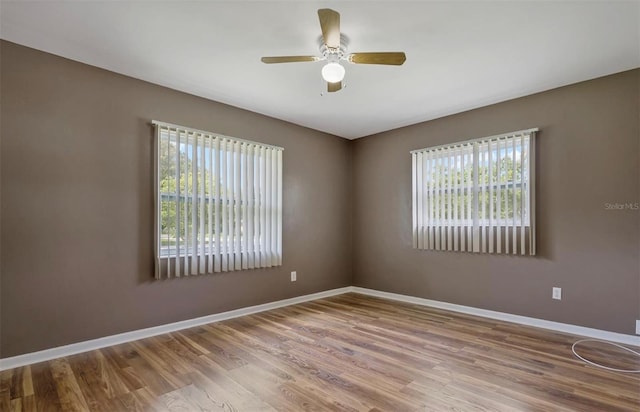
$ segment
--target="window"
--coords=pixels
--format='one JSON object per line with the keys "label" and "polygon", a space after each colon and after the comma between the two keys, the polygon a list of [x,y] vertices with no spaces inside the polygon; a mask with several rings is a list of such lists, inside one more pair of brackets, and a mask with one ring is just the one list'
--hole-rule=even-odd
{"label": "window", "polygon": [[282,148],[257,143],[154,121],[156,132],[155,146],[156,154],[155,186],[156,202],[156,278],[163,278],[282,265]]}
{"label": "window", "polygon": [[419,249],[531,255],[535,255],[535,136],[537,128],[437,147],[412,151],[413,215],[413,247]]}

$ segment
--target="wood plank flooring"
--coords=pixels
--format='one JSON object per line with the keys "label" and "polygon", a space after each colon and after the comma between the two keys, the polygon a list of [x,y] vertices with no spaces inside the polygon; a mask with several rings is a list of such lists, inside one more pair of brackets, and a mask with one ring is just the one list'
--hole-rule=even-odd
{"label": "wood plank flooring", "polygon": [[[589,366],[573,357],[570,346],[579,337],[355,294],[347,294],[217,323],[6,371],[0,373],[0,410],[7,411],[353,411],[640,411],[640,375],[609,372]],[[640,368],[640,361],[627,353],[588,341],[579,347],[581,355],[595,358],[613,367]]]}

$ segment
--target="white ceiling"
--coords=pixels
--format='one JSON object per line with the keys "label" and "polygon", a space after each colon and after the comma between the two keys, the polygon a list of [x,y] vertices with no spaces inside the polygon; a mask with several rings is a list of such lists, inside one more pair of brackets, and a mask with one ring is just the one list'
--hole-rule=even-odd
{"label": "white ceiling", "polygon": [[[350,139],[360,137],[640,66],[640,2],[498,2],[302,1],[119,2],[1,1],[0,36],[4,39],[92,65]],[[349,51],[406,51],[407,62],[402,66],[347,65],[346,88],[337,93],[320,95],[326,88],[320,76],[321,62],[266,65],[260,62],[260,56],[317,54],[320,31],[316,9],[330,7],[340,12],[342,32],[350,38]]]}

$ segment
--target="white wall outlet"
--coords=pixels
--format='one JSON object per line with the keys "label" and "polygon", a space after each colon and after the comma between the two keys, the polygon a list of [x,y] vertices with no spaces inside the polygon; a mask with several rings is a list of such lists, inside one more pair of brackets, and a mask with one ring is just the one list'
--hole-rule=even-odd
{"label": "white wall outlet", "polygon": [[297,279],[297,273],[296,271],[292,271],[291,274],[291,282],[295,282]]}
{"label": "white wall outlet", "polygon": [[552,298],[556,300],[561,300],[562,298],[562,289],[558,287],[553,287],[552,292]]}
{"label": "white wall outlet", "polygon": [[640,335],[640,320],[636,320],[636,328],[635,332],[636,334]]}

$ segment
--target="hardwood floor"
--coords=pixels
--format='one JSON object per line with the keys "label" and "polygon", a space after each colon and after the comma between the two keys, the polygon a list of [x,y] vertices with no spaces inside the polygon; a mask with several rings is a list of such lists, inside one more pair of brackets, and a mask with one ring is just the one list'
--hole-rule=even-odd
{"label": "hardwood floor", "polygon": [[[586,365],[572,356],[571,345],[579,337],[355,294],[347,294],[203,326],[42,363],[1,372],[0,410],[50,411],[63,410],[121,411],[136,410],[178,411],[447,411],[640,411],[640,375],[609,372]],[[579,346],[581,355],[596,358],[614,367],[640,368],[640,361],[624,352],[588,342]]]}

